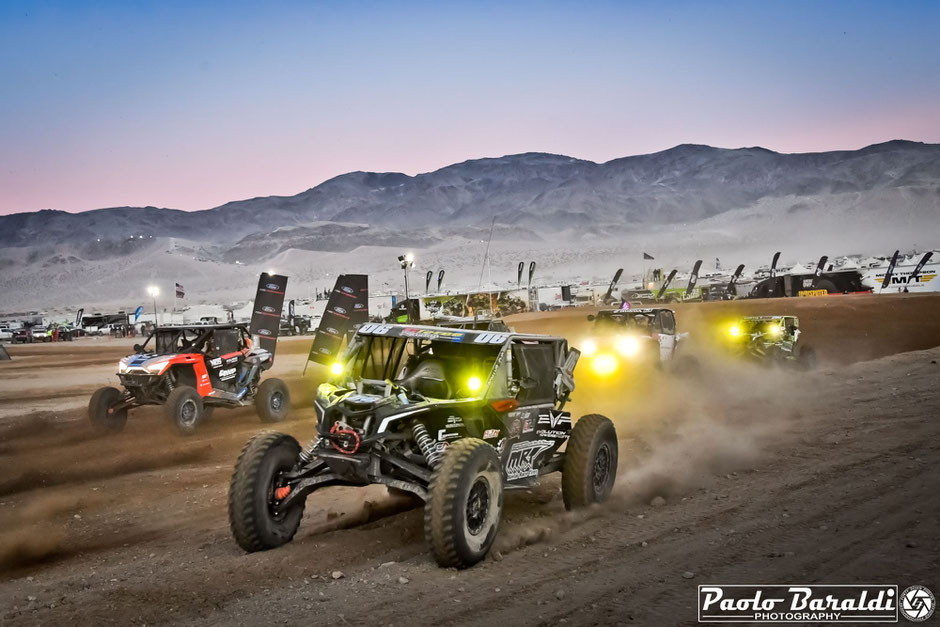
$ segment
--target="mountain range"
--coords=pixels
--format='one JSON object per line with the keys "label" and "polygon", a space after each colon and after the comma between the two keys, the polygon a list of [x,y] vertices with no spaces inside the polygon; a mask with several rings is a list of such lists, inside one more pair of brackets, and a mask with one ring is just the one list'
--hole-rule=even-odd
{"label": "mountain range", "polygon": [[757,207],[769,199],[785,199],[796,212],[822,197],[861,198],[904,190],[906,199],[919,198],[930,208],[940,209],[940,145],[896,140],[853,151],[783,154],[758,147],[729,149],[687,144],[652,154],[632,156],[599,163],[554,154],[529,153],[466,161],[423,174],[352,172],[331,179],[292,197],[270,196],[230,202],[210,210],[188,211],[150,207],[118,207],[74,213],[46,210],[0,216],[0,248],[45,247],[79,260],[126,255],[144,244],[132,239],[175,238],[200,242],[220,260],[261,260],[289,249],[343,252],[361,245],[431,245],[452,236],[477,237],[487,234],[491,221],[513,228],[496,230],[532,240],[562,232],[607,233],[647,226],[694,223],[737,210]]}

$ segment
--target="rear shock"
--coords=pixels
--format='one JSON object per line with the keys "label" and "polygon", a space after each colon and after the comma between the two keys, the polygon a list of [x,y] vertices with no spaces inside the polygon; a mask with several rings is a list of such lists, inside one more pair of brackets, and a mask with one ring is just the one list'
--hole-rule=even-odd
{"label": "rear shock", "polygon": [[412,429],[417,444],[428,463],[431,467],[435,467],[439,462],[443,454],[443,452],[435,441],[430,436],[425,426],[421,422],[416,422]]}

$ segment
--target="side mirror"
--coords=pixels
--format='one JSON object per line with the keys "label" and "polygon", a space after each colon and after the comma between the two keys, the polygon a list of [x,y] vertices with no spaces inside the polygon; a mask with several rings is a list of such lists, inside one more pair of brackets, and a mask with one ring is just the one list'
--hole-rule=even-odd
{"label": "side mirror", "polygon": [[596,318],[596,316],[592,314],[590,314],[587,316],[587,320],[590,321],[594,321]]}
{"label": "side mirror", "polygon": [[134,344],[133,347],[134,352],[140,354],[143,350],[143,349],[142,345],[138,344]]}

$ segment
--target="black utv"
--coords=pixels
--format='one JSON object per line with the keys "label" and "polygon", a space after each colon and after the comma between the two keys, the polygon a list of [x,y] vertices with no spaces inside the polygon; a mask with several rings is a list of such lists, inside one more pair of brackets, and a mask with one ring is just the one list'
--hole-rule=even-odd
{"label": "black utv", "polygon": [[229,525],[238,544],[248,552],[270,549],[289,542],[297,531],[308,494],[325,486],[382,484],[414,495],[424,501],[426,540],[438,564],[449,567],[468,567],[483,559],[494,541],[501,518],[504,490],[530,487],[548,473],[561,471],[564,504],[570,509],[604,501],[612,491],[617,467],[618,445],[613,422],[598,414],[583,416],[573,424],[565,405],[574,387],[573,374],[579,355],[563,338],[466,329],[369,323],[360,326],[343,357],[332,366],[332,379],[319,387],[316,398],[317,434],[304,449],[290,435],[268,432],[257,435],[246,444],[235,466],[229,493]]}

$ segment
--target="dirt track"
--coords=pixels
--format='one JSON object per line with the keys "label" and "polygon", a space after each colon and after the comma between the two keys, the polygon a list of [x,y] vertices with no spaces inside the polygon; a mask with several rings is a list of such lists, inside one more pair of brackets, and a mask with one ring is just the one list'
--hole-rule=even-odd
{"label": "dirt track", "polygon": [[[603,394],[575,394],[574,414],[601,411],[615,419],[622,439],[618,485],[612,503],[588,512],[565,514],[556,476],[530,491],[507,494],[504,520],[492,559],[466,571],[442,571],[432,564],[424,547],[421,512],[377,489],[328,489],[312,496],[295,543],[275,551],[245,556],[229,537],[226,515],[227,480],[241,445],[262,427],[250,410],[222,412],[194,439],[177,438],[154,410],[136,411],[123,435],[97,439],[84,424],[82,404],[95,386],[107,383],[127,344],[105,340],[12,349],[13,362],[0,362],[0,624],[256,624],[264,622],[295,624],[429,624],[445,622],[484,624],[670,624],[694,622],[697,583],[802,582],[923,584],[937,592],[940,548],[940,423],[940,297],[899,295],[691,305],[678,307],[679,326],[701,340],[719,322],[741,313],[799,313],[805,331],[824,363],[819,371],[805,374],[745,367],[712,357],[704,341],[695,350],[707,360],[700,376],[683,380],[660,375],[616,382]],[[299,379],[308,340],[282,342],[276,368],[289,381],[298,411],[280,428],[306,442],[313,431],[307,397],[319,371]],[[516,328],[564,334],[575,343],[587,330],[584,311],[518,317]],[[660,495],[666,505],[649,504]]]}

